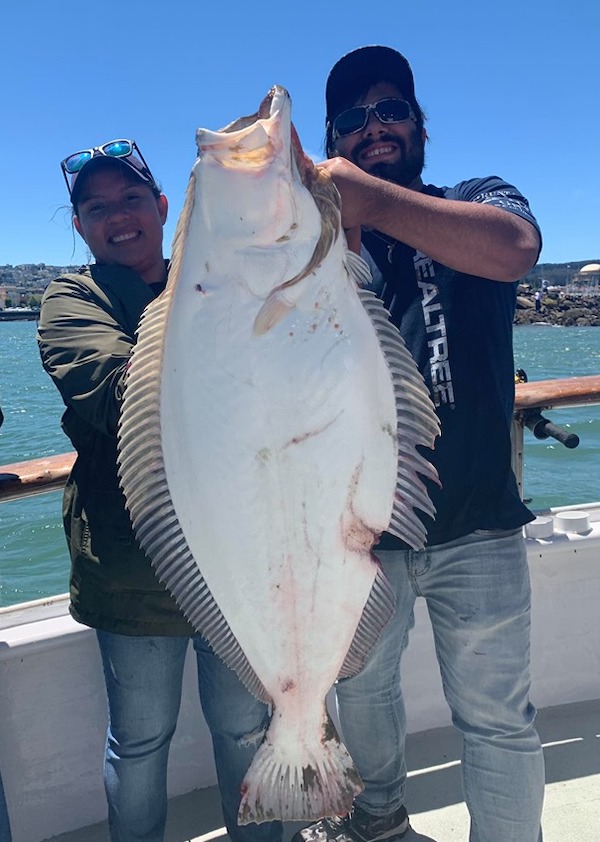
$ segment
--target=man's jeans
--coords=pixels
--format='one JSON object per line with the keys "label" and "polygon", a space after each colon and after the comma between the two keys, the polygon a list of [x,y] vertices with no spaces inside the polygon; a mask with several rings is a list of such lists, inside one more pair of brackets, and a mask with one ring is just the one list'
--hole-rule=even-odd
{"label": "man's jeans", "polygon": [[426,598],[445,693],[454,724],[464,735],[462,766],[464,792],[471,819],[470,842],[535,842],[541,838],[540,827],[544,782],[543,753],[533,722],[536,711],[529,701],[530,582],[526,554],[521,531],[478,532],[446,544],[420,551],[377,552],[397,597],[397,608],[362,672],[352,678],[341,680],[335,688],[343,737],[366,787],[356,802],[373,815],[392,814],[404,801],[405,776],[405,712],[400,686],[400,655],[407,645],[409,629],[414,625],[413,605],[417,596]]}
{"label": "man's jeans", "polygon": [[[109,809],[109,825],[112,842],[163,842],[167,813],[167,765],[169,749],[179,713],[184,665],[189,637],[130,636],[97,631],[104,668],[109,704],[109,722],[105,762],[105,785]],[[192,638],[197,657],[200,697],[205,718],[211,732],[226,826],[232,842],[279,842],[283,831],[279,822],[237,826],[236,817],[241,796],[240,786],[268,722],[268,709],[248,692],[235,675],[211,650],[200,636]]]}

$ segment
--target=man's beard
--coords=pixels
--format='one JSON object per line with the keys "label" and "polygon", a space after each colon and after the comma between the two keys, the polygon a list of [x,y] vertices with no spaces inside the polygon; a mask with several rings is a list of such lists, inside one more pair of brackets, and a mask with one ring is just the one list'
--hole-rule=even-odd
{"label": "man's beard", "polygon": [[396,145],[400,148],[402,154],[399,160],[393,163],[385,162],[369,164],[368,170],[360,160],[360,155],[373,144],[373,140],[366,140],[357,146],[352,155],[353,162],[362,169],[370,174],[405,187],[409,187],[420,177],[425,165],[425,155],[424,144],[416,126],[409,147],[403,137],[392,135],[377,138],[378,143],[387,141]]}

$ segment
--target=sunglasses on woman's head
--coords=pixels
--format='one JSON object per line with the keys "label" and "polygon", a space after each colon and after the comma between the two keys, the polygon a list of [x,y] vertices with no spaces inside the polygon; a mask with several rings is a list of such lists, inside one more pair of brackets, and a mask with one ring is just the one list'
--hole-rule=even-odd
{"label": "sunglasses on woman's head", "polygon": [[404,100],[396,98],[386,98],[374,103],[362,106],[357,106],[342,112],[333,120],[332,131],[334,140],[360,131],[366,127],[371,111],[382,124],[392,124],[404,122],[410,119],[416,122],[416,118],[410,103]]}
{"label": "sunglasses on woman's head", "polygon": [[76,152],[70,155],[61,162],[61,169],[71,196],[74,178],[69,185],[68,175],[76,176],[87,163],[95,157],[102,156],[113,158],[132,158],[135,168],[145,180],[154,184],[154,179],[148,166],[139,148],[134,140],[118,139],[93,148]]}

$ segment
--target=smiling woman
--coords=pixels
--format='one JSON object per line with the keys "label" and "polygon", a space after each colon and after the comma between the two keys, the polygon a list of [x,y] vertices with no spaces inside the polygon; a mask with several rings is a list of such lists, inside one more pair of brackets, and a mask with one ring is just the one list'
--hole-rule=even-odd
{"label": "smiling woman", "polygon": [[[157,579],[150,562],[136,541],[117,477],[117,433],[126,376],[142,311],[166,287],[168,264],[163,255],[163,228],[169,206],[134,141],[115,141],[70,155],[61,164],[71,199],[74,225],[95,258],[95,263],[50,282],[42,301],[38,337],[43,366],[58,388],[66,408],[61,425],[78,453],[64,493],[64,525],[71,558],[70,611],[76,621],[95,629],[104,666],[109,708],[109,724],[105,768],[111,839],[163,840],[167,810],[166,774],[169,751],[178,716],[186,652],[191,638],[197,654],[202,705],[211,732],[220,736],[214,753],[223,793],[223,810],[233,842],[249,841],[248,831],[235,825],[241,783],[252,756],[251,742],[239,738],[240,727],[258,735],[266,726],[268,708],[254,698],[186,621],[172,596]],[[279,825],[265,825],[252,838],[259,842],[275,842],[280,832]]]}
{"label": "smiling woman", "polygon": [[106,158],[99,160],[102,166],[86,176],[83,186],[79,188],[74,225],[96,258],[97,263],[122,265],[134,270],[147,284],[160,283],[166,279],[166,269],[162,251],[162,228],[166,220],[168,205],[166,197],[162,194],[155,197],[151,188],[132,173],[124,169],[122,161]]}
{"label": "smiling woman", "polygon": [[61,167],[72,201],[75,227],[90,249],[98,264],[116,264],[132,268],[147,283],[160,283],[166,281],[166,268],[162,252],[162,229],[167,219],[168,205],[166,197],[161,192],[135,141],[127,140],[115,140],[94,148],[73,153],[61,162]]}

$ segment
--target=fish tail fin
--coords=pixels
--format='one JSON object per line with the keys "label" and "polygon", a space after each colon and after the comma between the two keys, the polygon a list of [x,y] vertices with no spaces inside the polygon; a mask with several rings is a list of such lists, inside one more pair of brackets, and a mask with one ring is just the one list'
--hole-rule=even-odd
{"label": "fish tail fin", "polygon": [[291,821],[316,819],[329,815],[344,815],[350,811],[354,798],[363,790],[363,785],[347,749],[341,741],[327,712],[326,717],[326,737],[309,746],[305,745],[300,753],[297,740],[290,740],[283,744],[270,741],[268,733],[256,754],[242,784],[242,798],[238,815],[238,824],[260,823],[274,820]]}

